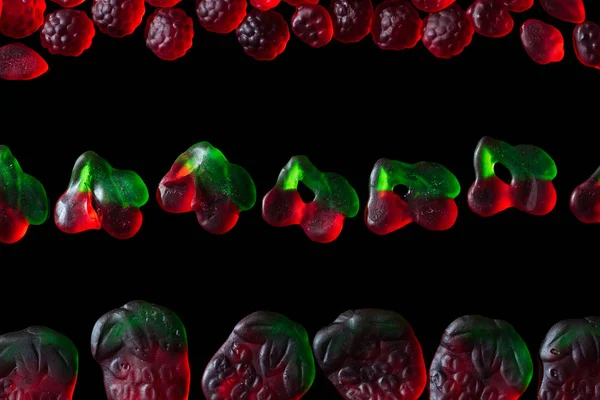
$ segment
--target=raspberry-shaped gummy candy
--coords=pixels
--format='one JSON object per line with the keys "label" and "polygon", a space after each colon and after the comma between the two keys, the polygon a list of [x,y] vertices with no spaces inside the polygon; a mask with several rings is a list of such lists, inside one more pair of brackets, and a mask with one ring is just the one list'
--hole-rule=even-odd
{"label": "raspberry-shaped gummy candy", "polygon": [[521,42],[526,52],[533,61],[539,64],[544,65],[562,61],[564,57],[564,40],[562,34],[558,29],[551,25],[541,21],[533,19],[529,19],[522,24],[520,31]]}
{"label": "raspberry-shaped gummy candy", "polygon": [[[468,204],[472,211],[481,216],[490,216],[512,207],[534,215],[545,215],[553,209],[556,203],[556,192],[552,182],[557,173],[556,165],[550,156],[544,151],[536,146],[528,145],[512,146],[499,140],[488,137],[483,137],[478,144],[474,156],[474,165],[476,178],[468,193]],[[496,174],[494,168],[498,162],[510,171],[512,178],[510,184],[503,182]]]}
{"label": "raspberry-shaped gummy candy", "polygon": [[434,55],[439,58],[447,59],[460,54],[471,43],[474,32],[474,28],[467,15],[456,3],[440,11],[430,14],[424,19],[422,41],[426,48]]}
{"label": "raspberry-shaped gummy candy", "polygon": [[516,400],[523,394],[529,385],[533,372],[533,361],[524,341],[511,324],[505,321],[492,319],[477,315],[467,315],[454,320],[445,330],[430,367],[429,396],[431,400],[475,398],[480,399],[497,399]]}
{"label": "raspberry-shaped gummy candy", "polygon": [[504,0],[504,4],[510,11],[515,12],[521,12],[525,11],[529,9],[533,6],[534,2],[534,0]]}
{"label": "raspberry-shaped gummy candy", "polygon": [[370,33],[372,17],[373,17],[373,5],[371,0],[332,0],[328,8],[332,18],[334,32],[333,35],[336,40],[343,43],[354,43],[360,41]]}
{"label": "raspberry-shaped gummy candy", "polygon": [[586,18],[586,14],[584,6],[583,0],[540,0],[541,5],[546,12],[553,17],[566,22],[576,23],[576,24],[584,22]]}
{"label": "raspberry-shaped gummy candy", "polygon": [[474,27],[475,31],[483,36],[497,38],[508,35],[512,30],[514,26],[514,21],[508,9],[501,0],[477,0],[467,9],[467,15]]}
{"label": "raspberry-shaped gummy candy", "polygon": [[44,187],[37,179],[23,172],[19,163],[7,146],[0,145],[0,243],[11,244],[20,240],[27,232],[29,225],[40,225],[46,221],[48,214],[48,200]]}
{"label": "raspberry-shaped gummy candy", "polygon": [[581,221],[585,223],[600,223],[600,168],[598,168],[587,180],[576,187],[572,193],[570,200],[570,208],[574,215]]}
{"label": "raspberry-shaped gummy candy", "polygon": [[29,36],[38,30],[44,22],[44,13],[46,9],[46,5],[45,0],[3,0],[2,11],[2,16],[0,19],[0,34],[16,39],[20,39]]}
{"label": "raspberry-shaped gummy candy", "polygon": [[196,13],[201,26],[206,30],[210,32],[224,34],[229,33],[237,29],[246,16],[247,0],[197,0],[196,5]]}
{"label": "raspberry-shaped gummy candy", "polygon": [[436,12],[444,9],[448,7],[453,4],[456,0],[412,0],[413,5],[418,9],[422,11],[431,13],[432,12]]}
{"label": "raspberry-shaped gummy candy", "polygon": [[94,24],[84,11],[69,9],[61,9],[47,15],[46,20],[40,34],[42,47],[46,48],[51,54],[67,56],[79,56],[86,50],[90,48],[95,32]]}
{"label": "raspberry-shaped gummy candy", "polygon": [[29,80],[37,78],[41,76],[47,72],[49,68],[45,60],[35,51],[20,43],[14,43],[0,47],[0,79],[9,80]]}
{"label": "raspberry-shaped gummy candy", "polygon": [[296,10],[292,18],[292,29],[296,36],[305,43],[315,48],[323,47],[331,41],[333,36],[333,27],[332,20],[327,10],[322,5],[309,5],[299,6]]}
{"label": "raspberry-shaped gummy candy", "polygon": [[363,399],[390,399],[417,400],[426,387],[427,374],[421,346],[410,324],[400,315],[391,311],[372,309],[361,309],[342,313],[332,324],[320,330],[315,336],[313,343],[315,357],[321,368],[345,400]]}
{"label": "raspberry-shaped gummy candy", "polygon": [[156,56],[164,60],[170,61],[183,57],[192,46],[194,34],[193,25],[193,21],[182,9],[174,8],[159,8],[154,11],[152,15],[148,18],[145,31],[146,45]]}
{"label": "raspberry-shaped gummy candy", "polygon": [[165,307],[138,300],[130,302],[103,315],[95,324],[91,338],[91,349],[93,358],[102,367],[105,390],[108,400],[133,399],[142,399],[187,400],[190,386],[190,371],[188,359],[188,346],[186,330],[180,318],[173,312]]}
{"label": "raspberry-shaped gummy candy", "polygon": [[0,380],[3,384],[3,399],[50,399],[71,400],[77,380],[78,370],[78,352],[72,341],[62,334],[44,326],[33,326],[22,330],[9,333],[0,336]]}
{"label": "raspberry-shaped gummy candy", "polygon": [[93,0],[91,12],[93,21],[101,32],[115,38],[120,38],[132,34],[141,23],[145,12],[145,7],[144,0]]}
{"label": "raspberry-shaped gummy candy", "polygon": [[376,7],[372,21],[371,32],[373,40],[378,47],[384,50],[400,50],[412,48],[418,43],[421,38],[421,32],[423,23],[416,9],[407,0],[385,0]]}
{"label": "raspberry-shaped gummy candy", "polygon": [[236,31],[236,35],[239,42],[243,48],[245,53],[257,60],[264,61],[269,61],[274,59],[285,50],[287,44],[290,38],[290,33],[288,25],[281,14],[273,10],[263,11],[254,8],[250,13],[248,13]]}
{"label": "raspberry-shaped gummy candy", "polygon": [[89,230],[96,230],[103,229],[112,236],[121,239],[131,238],[137,233],[142,224],[142,214],[140,209],[147,201],[149,196],[146,186],[140,177],[134,171],[115,169],[106,161],[93,152],[89,151],[81,155],[77,160],[73,169],[68,189],[59,199],[56,205],[54,218],[57,226],[63,232],[73,234]]}
{"label": "raspberry-shaped gummy candy", "polygon": [[167,212],[176,213],[195,212],[199,223],[206,231],[216,234],[222,234],[229,231],[234,227],[238,220],[240,212],[251,209],[256,201],[256,190],[252,179],[247,171],[243,167],[229,162],[221,151],[217,149],[207,142],[201,142],[192,146],[177,158],[170,170],[162,179],[157,190],[157,199],[160,206]]}
{"label": "raspberry-shaped gummy candy", "polygon": [[600,25],[590,21],[585,21],[585,22],[577,25],[574,30],[573,35],[573,44],[576,56],[583,65],[594,68],[600,69]]}
{"label": "raspberry-shaped gummy candy", "polygon": [[[275,227],[284,227],[294,225],[300,225],[308,237],[315,242],[326,243],[334,241],[342,231],[345,218],[353,218],[358,214],[359,206],[359,200],[356,192],[344,177],[335,173],[324,173],[318,170],[309,160],[306,156],[293,156],[280,172],[276,185],[264,197],[262,207],[263,219],[269,224]],[[305,204],[298,191],[298,185],[302,181],[315,195],[314,200]]]}
{"label": "raspberry-shaped gummy candy", "polygon": [[311,388],[315,375],[315,364],[307,332],[302,326],[277,313],[260,311],[246,316],[236,325],[229,337],[212,358],[205,370],[202,379],[202,388],[206,400],[240,399],[275,400],[299,399]]}
{"label": "raspberry-shaped gummy candy", "polygon": [[[460,192],[460,186],[456,177],[442,165],[429,162],[421,162],[413,164],[408,164],[397,161],[385,159],[379,159],[375,165],[371,174],[369,188],[369,199],[365,211],[365,219],[367,227],[376,234],[384,235],[397,230],[412,222],[416,223],[430,230],[446,230],[453,226],[457,218],[458,210],[454,199]],[[402,185],[408,188],[406,195],[402,197],[394,193],[394,187]]]}

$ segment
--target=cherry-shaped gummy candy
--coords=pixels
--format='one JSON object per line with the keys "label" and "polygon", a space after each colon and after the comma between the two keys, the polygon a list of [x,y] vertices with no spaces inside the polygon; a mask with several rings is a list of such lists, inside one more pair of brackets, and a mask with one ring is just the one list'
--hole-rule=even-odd
{"label": "cherry-shaped gummy candy", "polygon": [[570,200],[570,207],[573,214],[582,222],[590,224],[593,223],[600,223],[600,167],[587,180],[576,187],[572,193]]}
{"label": "cherry-shaped gummy candy", "polygon": [[48,71],[48,65],[44,59],[35,51],[20,43],[14,43],[0,47],[0,79],[9,80],[29,80],[34,79],[42,75]]}
{"label": "cherry-shaped gummy candy", "polygon": [[358,42],[370,33],[371,26],[371,22],[373,15],[373,6],[371,0],[331,0],[329,7],[329,11],[332,18],[334,33],[334,38],[338,41],[344,43],[353,43]]}
{"label": "cherry-shaped gummy candy", "polygon": [[543,9],[550,15],[562,21],[574,23],[581,23],[585,21],[586,15],[583,0],[540,0]]}
{"label": "cherry-shaped gummy candy", "polygon": [[290,33],[288,25],[281,14],[272,10],[263,11],[254,8],[244,19],[236,31],[237,40],[243,48],[245,53],[257,60],[264,61],[269,61],[274,59],[284,51],[290,38]]}
{"label": "cherry-shaped gummy candy", "polygon": [[92,21],[84,11],[71,9],[61,9],[51,13],[46,16],[46,20],[40,34],[42,47],[46,48],[51,54],[76,57],[80,55],[91,46],[95,33],[95,29]]}
{"label": "cherry-shaped gummy candy", "polygon": [[564,40],[560,31],[553,26],[541,21],[534,19],[529,19],[522,24],[520,31],[520,35],[522,44],[527,53],[533,61],[539,64],[544,65],[554,62],[560,62],[564,57]]}
{"label": "cherry-shaped gummy candy", "polygon": [[483,36],[497,38],[508,35],[514,27],[514,21],[508,8],[503,4],[501,0],[477,0],[467,9],[467,14],[475,29],[475,31]]}
{"label": "cherry-shaped gummy candy", "polygon": [[101,32],[115,38],[120,38],[132,34],[141,23],[145,12],[145,7],[144,0],[94,0],[91,8],[92,20]]}
{"label": "cherry-shaped gummy candy", "polygon": [[425,18],[423,26],[422,42],[429,51],[438,58],[450,58],[459,54],[471,43],[474,32],[474,28],[466,14],[456,3],[442,10],[431,14]]}
{"label": "cherry-shaped gummy candy", "polygon": [[333,36],[333,25],[332,20],[327,10],[322,5],[305,5],[297,8],[292,18],[292,29],[294,33],[298,38],[312,47],[317,48],[323,47],[331,41]]}
{"label": "cherry-shaped gummy candy", "polygon": [[193,25],[193,21],[182,9],[174,8],[157,8],[148,19],[145,30],[146,45],[156,56],[164,60],[170,61],[183,57],[192,46],[194,34]]}
{"label": "cherry-shaped gummy candy", "polygon": [[576,56],[583,65],[594,68],[600,69],[600,25],[597,24],[591,21],[585,21],[575,27],[573,34],[573,44]]}
{"label": "cherry-shaped gummy candy", "polygon": [[[210,32],[224,34],[229,33],[237,29],[246,16],[247,0],[197,0],[196,5],[196,13],[201,26],[206,30]],[[277,4],[280,2],[277,0]]]}
{"label": "cherry-shaped gummy candy", "polygon": [[504,5],[512,12],[521,12],[525,11],[529,9],[533,6],[534,2],[534,0],[504,0]]}
{"label": "cherry-shaped gummy candy", "polygon": [[412,48],[418,43],[421,38],[421,32],[423,23],[416,9],[407,0],[385,0],[376,7],[372,21],[371,28],[371,32],[374,43],[380,48],[384,50],[400,50]]}
{"label": "cherry-shaped gummy candy", "polygon": [[46,5],[45,0],[3,0],[2,11],[2,18],[0,18],[0,34],[16,39],[24,38],[31,35],[39,29],[44,22],[44,13],[46,9]]}

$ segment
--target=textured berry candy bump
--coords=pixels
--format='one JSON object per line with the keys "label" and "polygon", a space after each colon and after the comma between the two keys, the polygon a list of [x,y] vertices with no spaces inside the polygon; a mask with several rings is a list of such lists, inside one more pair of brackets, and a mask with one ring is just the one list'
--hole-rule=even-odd
{"label": "textured berry candy bump", "polygon": [[430,368],[429,395],[430,400],[462,399],[467,398],[516,400],[523,394],[529,385],[533,374],[533,362],[525,342],[512,326],[505,321],[483,317],[478,315],[469,315],[458,318],[446,328]]}
{"label": "textured berry candy bump", "polygon": [[373,400],[378,399],[417,400],[426,387],[427,373],[420,344],[409,323],[400,315],[391,311],[371,309],[353,310],[343,313],[330,325],[317,332],[313,342],[313,346],[315,357],[322,370],[344,399],[348,400],[363,399]]}
{"label": "textured berry candy bump", "polygon": [[144,0],[93,0],[91,12],[93,21],[101,32],[115,38],[120,38],[132,34],[141,23],[145,12],[145,7]]}
{"label": "textured berry candy bump", "polygon": [[418,43],[421,38],[423,23],[417,10],[407,0],[385,0],[376,7],[372,20],[371,28],[371,32],[374,43],[382,50],[400,50],[413,48]]}
{"label": "textured berry candy bump", "polygon": [[501,0],[477,0],[467,9],[467,15],[473,25],[476,32],[483,36],[495,38],[503,37],[509,34],[512,30],[514,26],[514,21],[508,9]]}
{"label": "textured berry candy bump", "polygon": [[96,230],[103,229],[112,236],[119,239],[125,239],[133,237],[139,230],[142,224],[142,214],[140,209],[148,200],[148,190],[141,178],[133,171],[116,169],[94,152],[88,151],[81,155],[77,160],[74,166],[68,188],[56,203],[54,219],[57,226],[63,232],[73,234],[89,230]]}
{"label": "textured berry candy bump", "polygon": [[69,9],[61,9],[47,15],[43,26],[40,33],[42,47],[46,48],[51,54],[76,57],[81,55],[84,51],[90,48],[95,34],[95,28],[93,22],[84,11]]}
{"label": "textured berry candy bump", "polygon": [[[326,243],[334,241],[341,233],[345,219],[355,217],[359,210],[359,201],[357,193],[344,177],[335,173],[324,173],[318,170],[309,160],[306,156],[293,156],[280,172],[275,186],[263,197],[262,210],[263,219],[269,224],[275,227],[284,227],[294,225],[300,225],[308,237],[315,242]],[[314,200],[305,204],[297,190],[299,182],[304,183],[315,195]]]}
{"label": "textured berry candy bump", "polygon": [[600,25],[590,21],[585,21],[585,22],[577,25],[574,30],[573,35],[573,44],[577,58],[583,65],[594,68],[600,69]]}
{"label": "textured berry candy bump", "polygon": [[173,312],[161,306],[142,301],[132,301],[103,315],[95,324],[91,338],[91,351],[94,359],[102,369],[107,400],[144,400],[148,399],[165,400],[187,400],[190,386],[190,370],[188,360],[188,347],[186,330],[180,318]]}
{"label": "textured berry candy bump", "polygon": [[[446,168],[439,164],[427,162],[408,164],[397,161],[385,159],[379,159],[371,172],[369,187],[369,199],[365,211],[365,219],[367,227],[376,234],[384,235],[397,230],[412,222],[416,223],[430,230],[445,230],[451,228],[457,219],[458,211],[454,198],[460,193],[460,185],[456,177]],[[402,185],[408,188],[406,195],[402,197],[394,193],[394,187]]]}
{"label": "textured berry candy bump", "polygon": [[456,0],[412,0],[413,5],[418,9],[424,12],[432,13],[440,11],[448,7],[453,4]]}
{"label": "textured berry candy bump", "polygon": [[560,31],[553,26],[538,20],[533,19],[529,19],[522,24],[520,31],[520,36],[523,47],[531,59],[538,64],[543,65],[562,61],[564,57],[564,40]]}
{"label": "textured berry candy bump", "polygon": [[193,21],[182,9],[174,8],[159,8],[154,11],[152,15],[148,18],[145,31],[145,38],[147,47],[158,57],[167,61],[171,61],[183,57],[192,46],[194,34],[193,25]]}
{"label": "textured berry candy bump", "polygon": [[572,193],[570,200],[570,208],[573,213],[581,222],[588,223],[600,223],[600,166],[587,180],[576,187]]}
{"label": "textured berry candy bump", "polygon": [[0,47],[0,79],[9,80],[30,80],[35,79],[43,75],[48,71],[49,67],[45,60],[36,52],[28,47],[20,43],[13,43]]}
{"label": "textured berry candy bump", "polygon": [[250,175],[243,167],[229,162],[221,151],[217,149],[207,142],[201,142],[192,146],[177,158],[169,171],[162,179],[157,190],[157,201],[164,210],[171,213],[195,212],[199,223],[206,231],[216,234],[223,234],[231,230],[237,223],[240,212],[250,210],[256,203],[256,191],[254,183]]}
{"label": "textured berry candy bump", "polygon": [[46,327],[38,326],[33,326],[22,330],[9,333],[0,336],[0,380],[3,390],[3,399],[49,399],[68,400],[72,399],[78,373],[78,352],[71,340],[62,334]]}
{"label": "textured berry candy bump", "polygon": [[334,33],[334,38],[341,43],[354,43],[360,41],[370,33],[372,19],[374,11],[372,1],[370,0],[331,0],[329,7],[329,11],[332,18]]}
{"label": "textured berry candy bump", "polygon": [[296,36],[305,43],[314,48],[319,48],[328,44],[333,39],[333,25],[331,17],[328,12],[323,6],[317,4],[315,5],[305,5],[297,7],[292,19],[292,29]]}
{"label": "textured berry candy bump", "polygon": [[196,13],[201,26],[206,30],[214,33],[227,34],[237,29],[246,16],[247,0],[197,0],[196,5]]}
{"label": "textured berry candy bump", "polygon": [[583,0],[540,0],[541,5],[546,12],[553,17],[566,22],[576,23],[576,24],[584,22],[586,18],[586,14],[584,6]]}
{"label": "textured berry candy bump", "polygon": [[[552,180],[556,177],[557,171],[555,163],[547,153],[538,147],[530,145],[524,145],[512,146],[499,140],[489,137],[483,137],[477,145],[474,156],[475,180],[468,192],[468,204],[472,211],[481,216],[490,216],[512,207],[533,215],[544,215],[552,211],[556,203],[556,193]],[[512,176],[510,184],[504,182],[496,176],[494,167],[498,162],[509,170]]]}
{"label": "textured berry candy bump", "polygon": [[453,57],[460,54],[471,43],[474,32],[474,28],[466,13],[456,3],[440,11],[429,14],[425,19],[423,25],[422,41],[425,47],[436,57],[446,59]]}
{"label": "textured berry candy bump", "polygon": [[31,35],[39,29],[44,22],[44,13],[46,9],[46,5],[45,0],[3,0],[2,11],[2,16],[0,19],[0,34],[16,39],[24,38]]}
{"label": "textured berry candy bump", "polygon": [[0,243],[11,244],[20,240],[27,232],[29,225],[40,225],[46,221],[48,214],[48,200],[44,187],[37,179],[23,172],[19,163],[7,146],[0,145]]}
{"label": "textured berry candy bump", "polygon": [[209,400],[244,399],[298,400],[310,389],[315,376],[315,364],[307,333],[303,327],[280,314],[272,312],[260,311],[247,316],[236,325],[229,337],[209,362],[202,376],[202,387],[205,398]]}
{"label": "textured berry candy bump", "polygon": [[290,33],[288,25],[281,14],[273,10],[263,11],[254,8],[244,19],[237,29],[236,34],[238,41],[246,54],[260,61],[270,61],[274,59],[284,51],[290,38]]}

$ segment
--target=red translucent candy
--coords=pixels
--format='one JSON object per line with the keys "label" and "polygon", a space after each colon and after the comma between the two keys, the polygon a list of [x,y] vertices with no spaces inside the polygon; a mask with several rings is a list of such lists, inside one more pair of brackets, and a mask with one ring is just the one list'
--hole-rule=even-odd
{"label": "red translucent candy", "polygon": [[422,42],[429,51],[437,57],[447,59],[460,54],[471,42],[475,30],[466,13],[456,3],[442,10],[431,14],[425,18],[423,26]]}
{"label": "red translucent candy", "polygon": [[3,4],[3,0],[0,0],[0,19],[2,15]]}
{"label": "red translucent candy", "polygon": [[2,9],[2,18],[0,18],[0,34],[16,39],[25,38],[37,31],[44,22],[44,13],[46,9],[46,5],[45,0],[3,0]]}
{"label": "red translucent candy", "polygon": [[279,5],[281,0],[250,0],[251,5],[256,8],[262,11],[270,10],[270,9],[274,8]]}
{"label": "red translucent candy", "polygon": [[115,38],[120,38],[132,34],[141,23],[145,12],[145,7],[144,0],[93,0],[91,12],[93,21],[101,32]]}
{"label": "red translucent candy", "polygon": [[236,35],[239,43],[243,48],[245,53],[257,60],[264,61],[269,61],[274,59],[284,51],[290,38],[290,32],[287,23],[281,14],[272,10],[262,11],[254,8],[245,18],[236,31]]}
{"label": "red translucent candy", "polygon": [[368,35],[370,32],[373,13],[373,5],[371,0],[332,0],[328,8],[332,18],[334,32],[333,35],[336,40],[343,43],[353,43],[358,42]]}
{"label": "red translucent candy", "polygon": [[585,21],[575,27],[573,34],[573,45],[576,56],[583,65],[594,68],[600,69],[600,25],[597,24],[591,21]]}
{"label": "red translucent candy", "polygon": [[534,2],[534,0],[504,0],[504,5],[512,12],[521,12],[525,11],[529,9],[533,6]]}
{"label": "red translucent candy", "polygon": [[72,8],[82,4],[86,1],[84,0],[50,0],[64,8]]}
{"label": "red translucent candy", "polygon": [[467,15],[474,27],[475,31],[483,36],[497,38],[508,35],[512,30],[514,26],[514,21],[508,9],[501,0],[477,0],[467,9]]}
{"label": "red translucent candy", "polygon": [[413,5],[418,9],[425,12],[436,12],[444,9],[453,4],[456,0],[412,0]]}
{"label": "red translucent candy", "polygon": [[196,5],[196,13],[201,26],[206,30],[210,32],[224,34],[229,33],[237,29],[246,16],[247,0],[197,0]]}
{"label": "red translucent candy", "polygon": [[166,8],[173,7],[178,4],[182,0],[145,0],[148,4],[154,7],[161,8]]}
{"label": "red translucent candy", "polygon": [[570,200],[570,207],[572,212],[581,222],[588,223],[600,223],[600,168],[598,168],[591,177],[576,187],[572,193]]}
{"label": "red translucent candy", "polygon": [[95,35],[95,30],[93,22],[84,11],[69,9],[61,9],[47,15],[45,22],[40,33],[42,47],[48,50],[51,54],[67,56],[78,56],[91,47],[92,41]]}
{"label": "red translucent candy", "polygon": [[301,40],[307,44],[315,48],[319,48],[328,44],[333,39],[333,25],[332,20],[327,10],[322,5],[305,5],[297,8],[292,18],[291,24],[294,34]]}
{"label": "red translucent candy", "polygon": [[520,35],[522,44],[527,53],[533,61],[539,64],[544,65],[556,62],[560,62],[564,57],[564,40],[560,31],[553,26],[541,21],[534,19],[529,19],[522,24],[520,31]]}
{"label": "red translucent candy", "polygon": [[159,8],[154,11],[152,15],[148,18],[145,30],[146,45],[156,56],[164,60],[170,61],[183,57],[192,46],[194,34],[193,25],[193,21],[182,9],[174,8]]}
{"label": "red translucent candy", "polygon": [[0,47],[0,79],[9,80],[29,80],[34,79],[46,73],[49,67],[45,60],[36,52],[22,44],[18,43],[14,43]]}
{"label": "red translucent candy", "polygon": [[400,50],[412,48],[418,43],[421,38],[421,32],[423,23],[417,10],[407,0],[385,0],[376,7],[372,20],[371,29],[371,33],[374,43],[380,48],[384,50]]}
{"label": "red translucent candy", "polygon": [[29,226],[29,222],[19,211],[5,205],[0,202],[0,243],[7,244],[12,244],[17,242],[25,236]]}
{"label": "red translucent candy", "polygon": [[294,7],[298,7],[304,5],[315,5],[319,3],[319,0],[284,0],[286,3]]}
{"label": "red translucent candy", "polygon": [[545,11],[552,16],[563,21],[574,23],[581,23],[585,21],[586,15],[583,0],[540,0],[542,6]]}

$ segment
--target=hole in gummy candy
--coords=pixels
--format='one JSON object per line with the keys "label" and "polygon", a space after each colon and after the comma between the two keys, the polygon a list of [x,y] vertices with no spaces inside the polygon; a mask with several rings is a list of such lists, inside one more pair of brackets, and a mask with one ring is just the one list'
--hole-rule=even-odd
{"label": "hole in gummy candy", "polygon": [[299,181],[297,188],[297,190],[303,202],[308,203],[314,200],[315,195],[314,194],[311,189],[308,188],[304,183],[300,182]]}
{"label": "hole in gummy candy", "polygon": [[404,185],[398,185],[393,188],[393,192],[397,195],[401,197],[403,197],[407,195],[408,191],[408,187]]}
{"label": "hole in gummy candy", "polygon": [[496,163],[494,166],[494,171],[497,177],[505,183],[510,184],[512,180],[512,175],[508,169],[500,163]]}

